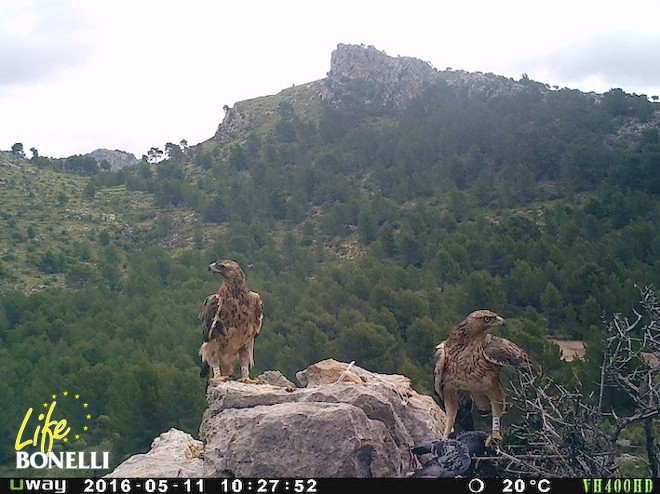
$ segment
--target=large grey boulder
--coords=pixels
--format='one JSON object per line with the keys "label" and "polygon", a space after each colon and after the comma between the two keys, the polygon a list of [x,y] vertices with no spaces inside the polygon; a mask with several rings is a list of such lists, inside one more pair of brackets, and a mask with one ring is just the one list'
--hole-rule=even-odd
{"label": "large grey boulder", "polygon": [[397,455],[389,453],[396,451],[396,447],[383,424],[369,419],[357,408],[344,403],[325,403],[323,407],[316,403],[282,403],[269,406],[259,406],[252,408],[226,410],[218,420],[209,421],[203,431],[206,440],[204,476],[292,477],[308,477],[331,476],[360,477],[383,476],[400,470]]}
{"label": "large grey boulder", "polygon": [[403,376],[376,374],[357,367],[330,359],[311,366],[296,376],[304,388],[283,387],[270,384],[247,384],[231,381],[211,384],[207,391],[209,406],[202,419],[200,437],[204,443],[204,476],[277,477],[405,477],[414,469],[416,461],[410,450],[416,443],[441,436],[444,425],[444,414],[431,397],[420,395],[412,389],[410,380]]}

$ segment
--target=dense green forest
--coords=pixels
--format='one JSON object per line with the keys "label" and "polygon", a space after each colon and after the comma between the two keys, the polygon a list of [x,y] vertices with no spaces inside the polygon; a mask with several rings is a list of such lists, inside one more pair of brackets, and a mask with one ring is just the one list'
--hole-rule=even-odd
{"label": "dense green forest", "polygon": [[[524,77],[511,92],[493,97],[470,97],[459,87],[437,82],[399,109],[370,97],[371,83],[357,80],[345,85],[342,100],[319,100],[312,112],[300,95],[317,90],[314,84],[236,105],[251,124],[237,136],[222,135],[190,148],[168,143],[165,160],[114,170],[90,167],[83,157],[56,160],[34,155],[31,160],[5,152],[0,159],[3,210],[0,214],[0,367],[3,372],[0,435],[8,439],[0,449],[0,464],[12,468],[15,436],[27,409],[66,389],[84,396],[92,408],[93,426],[82,438],[84,448],[110,450],[113,465],[148,447],[154,437],[172,426],[195,434],[205,405],[205,382],[198,377],[199,311],[205,296],[217,290],[218,282],[205,269],[211,260],[234,258],[245,270],[250,288],[262,294],[265,308],[264,328],[256,344],[254,374],[276,368],[290,378],[305,366],[330,356],[374,371],[407,375],[420,392],[432,394],[432,350],[469,311],[488,307],[507,319],[508,325],[497,333],[518,343],[558,381],[568,383],[577,378],[588,388],[597,382],[605,321],[615,313],[631,313],[639,299],[639,286],[660,286],[660,148],[659,105],[616,88],[600,96],[567,89],[553,91]],[[549,337],[585,340],[589,346],[585,362],[564,363]],[[627,406],[611,395],[612,406]]]}

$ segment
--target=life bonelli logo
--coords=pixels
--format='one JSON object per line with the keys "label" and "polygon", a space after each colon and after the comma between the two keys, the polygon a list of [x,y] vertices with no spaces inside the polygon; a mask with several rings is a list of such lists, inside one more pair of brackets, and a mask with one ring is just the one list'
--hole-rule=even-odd
{"label": "life bonelli logo", "polygon": [[[15,441],[16,457],[16,469],[32,468],[37,469],[109,469],[109,453],[82,450],[86,444],[84,437],[89,434],[93,423],[92,407],[80,394],[72,393],[66,390],[52,395],[40,406],[28,409],[19,428]],[[65,412],[67,419],[59,414]],[[58,401],[62,406],[58,409]],[[54,444],[57,451],[53,451]]]}

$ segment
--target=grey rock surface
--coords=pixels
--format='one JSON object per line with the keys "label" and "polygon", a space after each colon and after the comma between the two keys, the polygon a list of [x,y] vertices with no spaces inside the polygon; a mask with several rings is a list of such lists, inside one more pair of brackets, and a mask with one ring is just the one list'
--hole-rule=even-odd
{"label": "grey rock surface", "polygon": [[225,382],[211,384],[207,391],[209,406],[202,420],[200,436],[205,445],[204,476],[346,477],[404,477],[413,470],[414,457],[410,451],[414,444],[429,437],[440,437],[444,424],[444,414],[430,396],[418,395],[404,376],[375,374],[358,367],[329,359],[311,366],[296,377],[307,387],[291,389],[279,386]]}
{"label": "grey rock surface", "polygon": [[112,472],[105,477],[114,478],[148,478],[201,477],[203,473],[203,445],[201,441],[194,439],[191,435],[173,428],[154,439],[150,451],[145,454],[137,454],[124,461]]}

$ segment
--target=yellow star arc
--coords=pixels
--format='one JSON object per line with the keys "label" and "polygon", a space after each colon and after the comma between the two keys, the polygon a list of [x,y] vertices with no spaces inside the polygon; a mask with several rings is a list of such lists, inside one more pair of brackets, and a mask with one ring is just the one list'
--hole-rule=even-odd
{"label": "yellow star arc", "polygon": [[[63,396],[68,396],[69,392],[65,390],[62,393]],[[80,434],[77,434],[73,437],[77,440],[81,439],[80,438]],[[51,396],[54,401],[57,397],[57,394],[52,394]],[[80,394],[76,394],[74,395],[75,399],[80,399]],[[87,413],[86,418],[87,420],[91,419],[91,415]],[[46,408],[49,406],[48,403],[43,403],[43,407]],[[88,426],[84,426],[82,430],[86,431],[88,430]],[[68,438],[64,436],[63,441],[64,442],[68,442]],[[83,406],[84,408],[88,408],[88,403],[84,403]]]}

